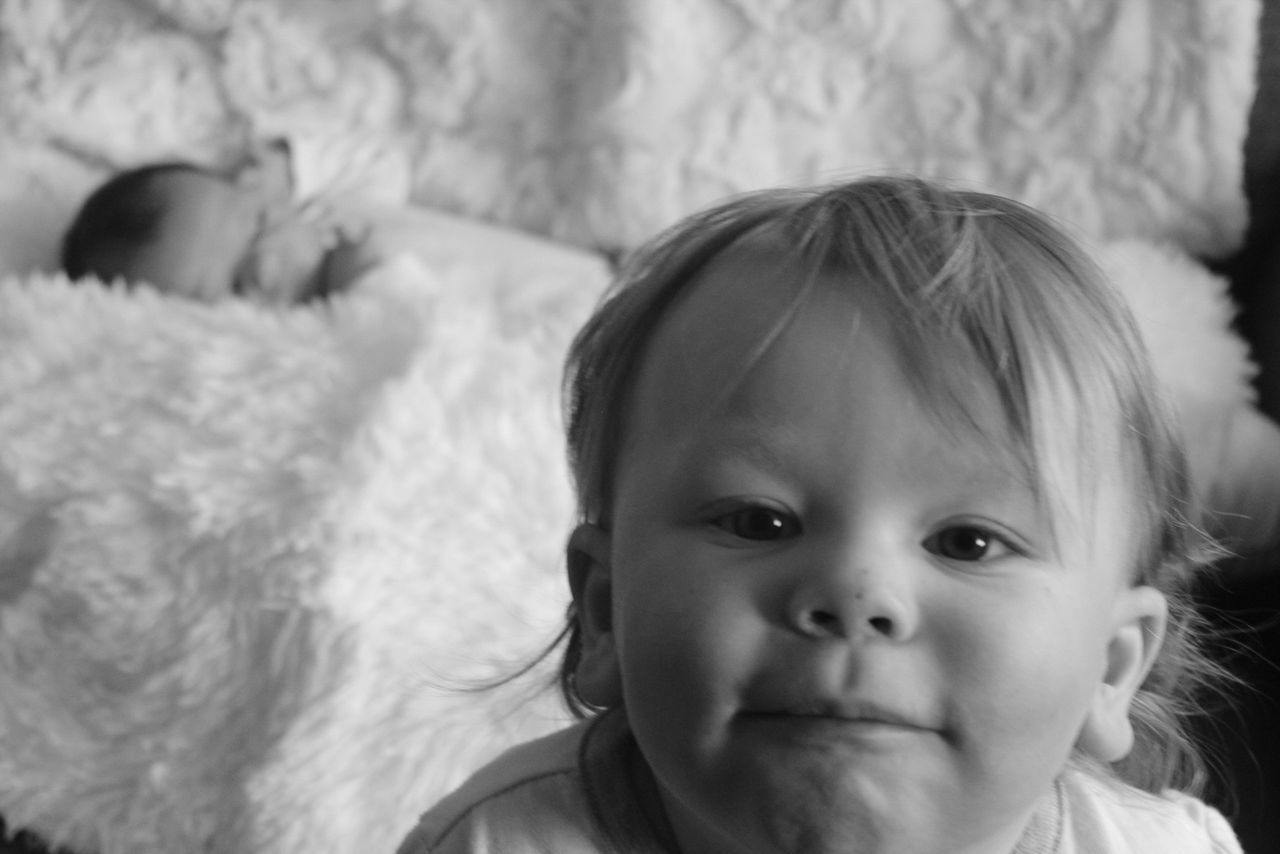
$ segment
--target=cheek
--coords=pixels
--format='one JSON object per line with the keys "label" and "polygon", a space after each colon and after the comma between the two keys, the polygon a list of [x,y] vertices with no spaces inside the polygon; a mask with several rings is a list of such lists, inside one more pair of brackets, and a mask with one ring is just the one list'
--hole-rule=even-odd
{"label": "cheek", "polygon": [[[1074,743],[1096,687],[1104,672],[1106,643],[1096,604],[1044,593],[1005,605],[971,603],[967,609],[954,609],[949,619],[940,621],[938,662],[944,672],[954,673],[951,698],[965,732],[995,757],[1036,750],[1065,755]],[[981,613],[986,617],[977,621],[968,615]]]}
{"label": "cheek", "polygon": [[647,689],[638,682],[668,683],[668,693],[673,689],[692,688],[704,683],[711,674],[719,656],[719,630],[723,629],[721,613],[722,603],[707,598],[706,587],[688,573],[665,572],[662,565],[641,563],[627,568],[615,582],[615,634],[625,679],[634,684],[641,696]]}
{"label": "cheek", "polygon": [[614,598],[615,632],[628,708],[633,714],[648,711],[687,720],[715,717],[750,674],[754,650],[758,650],[765,630],[747,585],[725,583],[725,575],[704,569],[689,560],[667,559],[651,546],[644,560],[615,566]]}

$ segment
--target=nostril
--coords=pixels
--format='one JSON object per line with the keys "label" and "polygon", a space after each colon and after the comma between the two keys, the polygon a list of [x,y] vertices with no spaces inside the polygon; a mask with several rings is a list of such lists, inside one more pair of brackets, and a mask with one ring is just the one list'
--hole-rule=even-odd
{"label": "nostril", "polygon": [[886,617],[871,617],[868,622],[874,631],[878,634],[886,636],[892,636],[894,628],[892,620]]}
{"label": "nostril", "polygon": [[822,610],[812,610],[808,616],[808,621],[816,634],[831,635],[839,635],[841,631],[841,622],[838,616],[828,611]]}

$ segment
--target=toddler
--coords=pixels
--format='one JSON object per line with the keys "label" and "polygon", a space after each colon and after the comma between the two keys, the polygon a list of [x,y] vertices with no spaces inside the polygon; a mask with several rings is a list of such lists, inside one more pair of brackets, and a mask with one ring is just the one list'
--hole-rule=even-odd
{"label": "toddler", "polygon": [[377,260],[349,226],[340,225],[320,200],[297,201],[290,178],[287,149],[271,147],[248,168],[229,174],[183,162],[153,164],[122,172],[95,190],[80,208],[62,243],[62,268],[72,278],[94,275],[105,281],[120,278],[131,284],[144,282],[160,290],[207,302],[237,296],[267,304],[295,304],[340,291]]}
{"label": "toddler", "polygon": [[876,178],[810,191],[771,191],[734,200],[679,224],[629,261],[610,295],[578,336],[569,359],[569,440],[582,517],[567,546],[571,609],[560,687],[584,723],[508,752],[423,816],[400,852],[896,852],[963,854],[1240,851],[1223,816],[1194,797],[1203,773],[1182,721],[1212,670],[1197,649],[1186,585],[1208,549],[1194,524],[1181,449],[1153,392],[1154,381],[1123,306],[1075,244],[1041,215],[1002,197],[948,190],[916,179]]}

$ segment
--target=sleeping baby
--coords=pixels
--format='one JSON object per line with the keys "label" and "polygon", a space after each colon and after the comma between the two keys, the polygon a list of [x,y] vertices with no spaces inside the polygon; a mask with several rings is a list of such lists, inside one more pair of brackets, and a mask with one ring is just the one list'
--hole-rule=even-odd
{"label": "sleeping baby", "polygon": [[164,292],[212,302],[236,295],[263,304],[296,304],[340,292],[379,260],[368,243],[368,228],[338,219],[320,197],[300,199],[291,170],[289,149],[282,144],[263,149],[246,167],[227,173],[182,161],[147,165],[118,173],[94,191],[81,206],[62,242],[62,268],[73,279],[94,275],[104,281],[122,279],[131,285],[144,283]]}

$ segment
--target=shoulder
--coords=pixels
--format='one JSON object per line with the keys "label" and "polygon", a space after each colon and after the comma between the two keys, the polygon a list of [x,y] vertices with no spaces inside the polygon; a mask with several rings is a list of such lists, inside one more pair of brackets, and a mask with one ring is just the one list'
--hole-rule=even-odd
{"label": "shoulder", "polygon": [[511,749],[472,776],[462,786],[424,814],[399,849],[399,854],[420,854],[452,852],[479,854],[492,851],[547,850],[570,852],[591,852],[599,849],[579,778],[578,756],[586,724],[581,724]]}
{"label": "shoulder", "polygon": [[1115,852],[1119,854],[1241,854],[1241,847],[1232,829],[1221,813],[1192,796],[1173,791],[1153,795],[1115,781],[1102,781],[1082,772],[1068,772],[1061,781],[1060,792],[1063,802],[1062,840],[1057,850],[1063,854],[1078,852]]}

